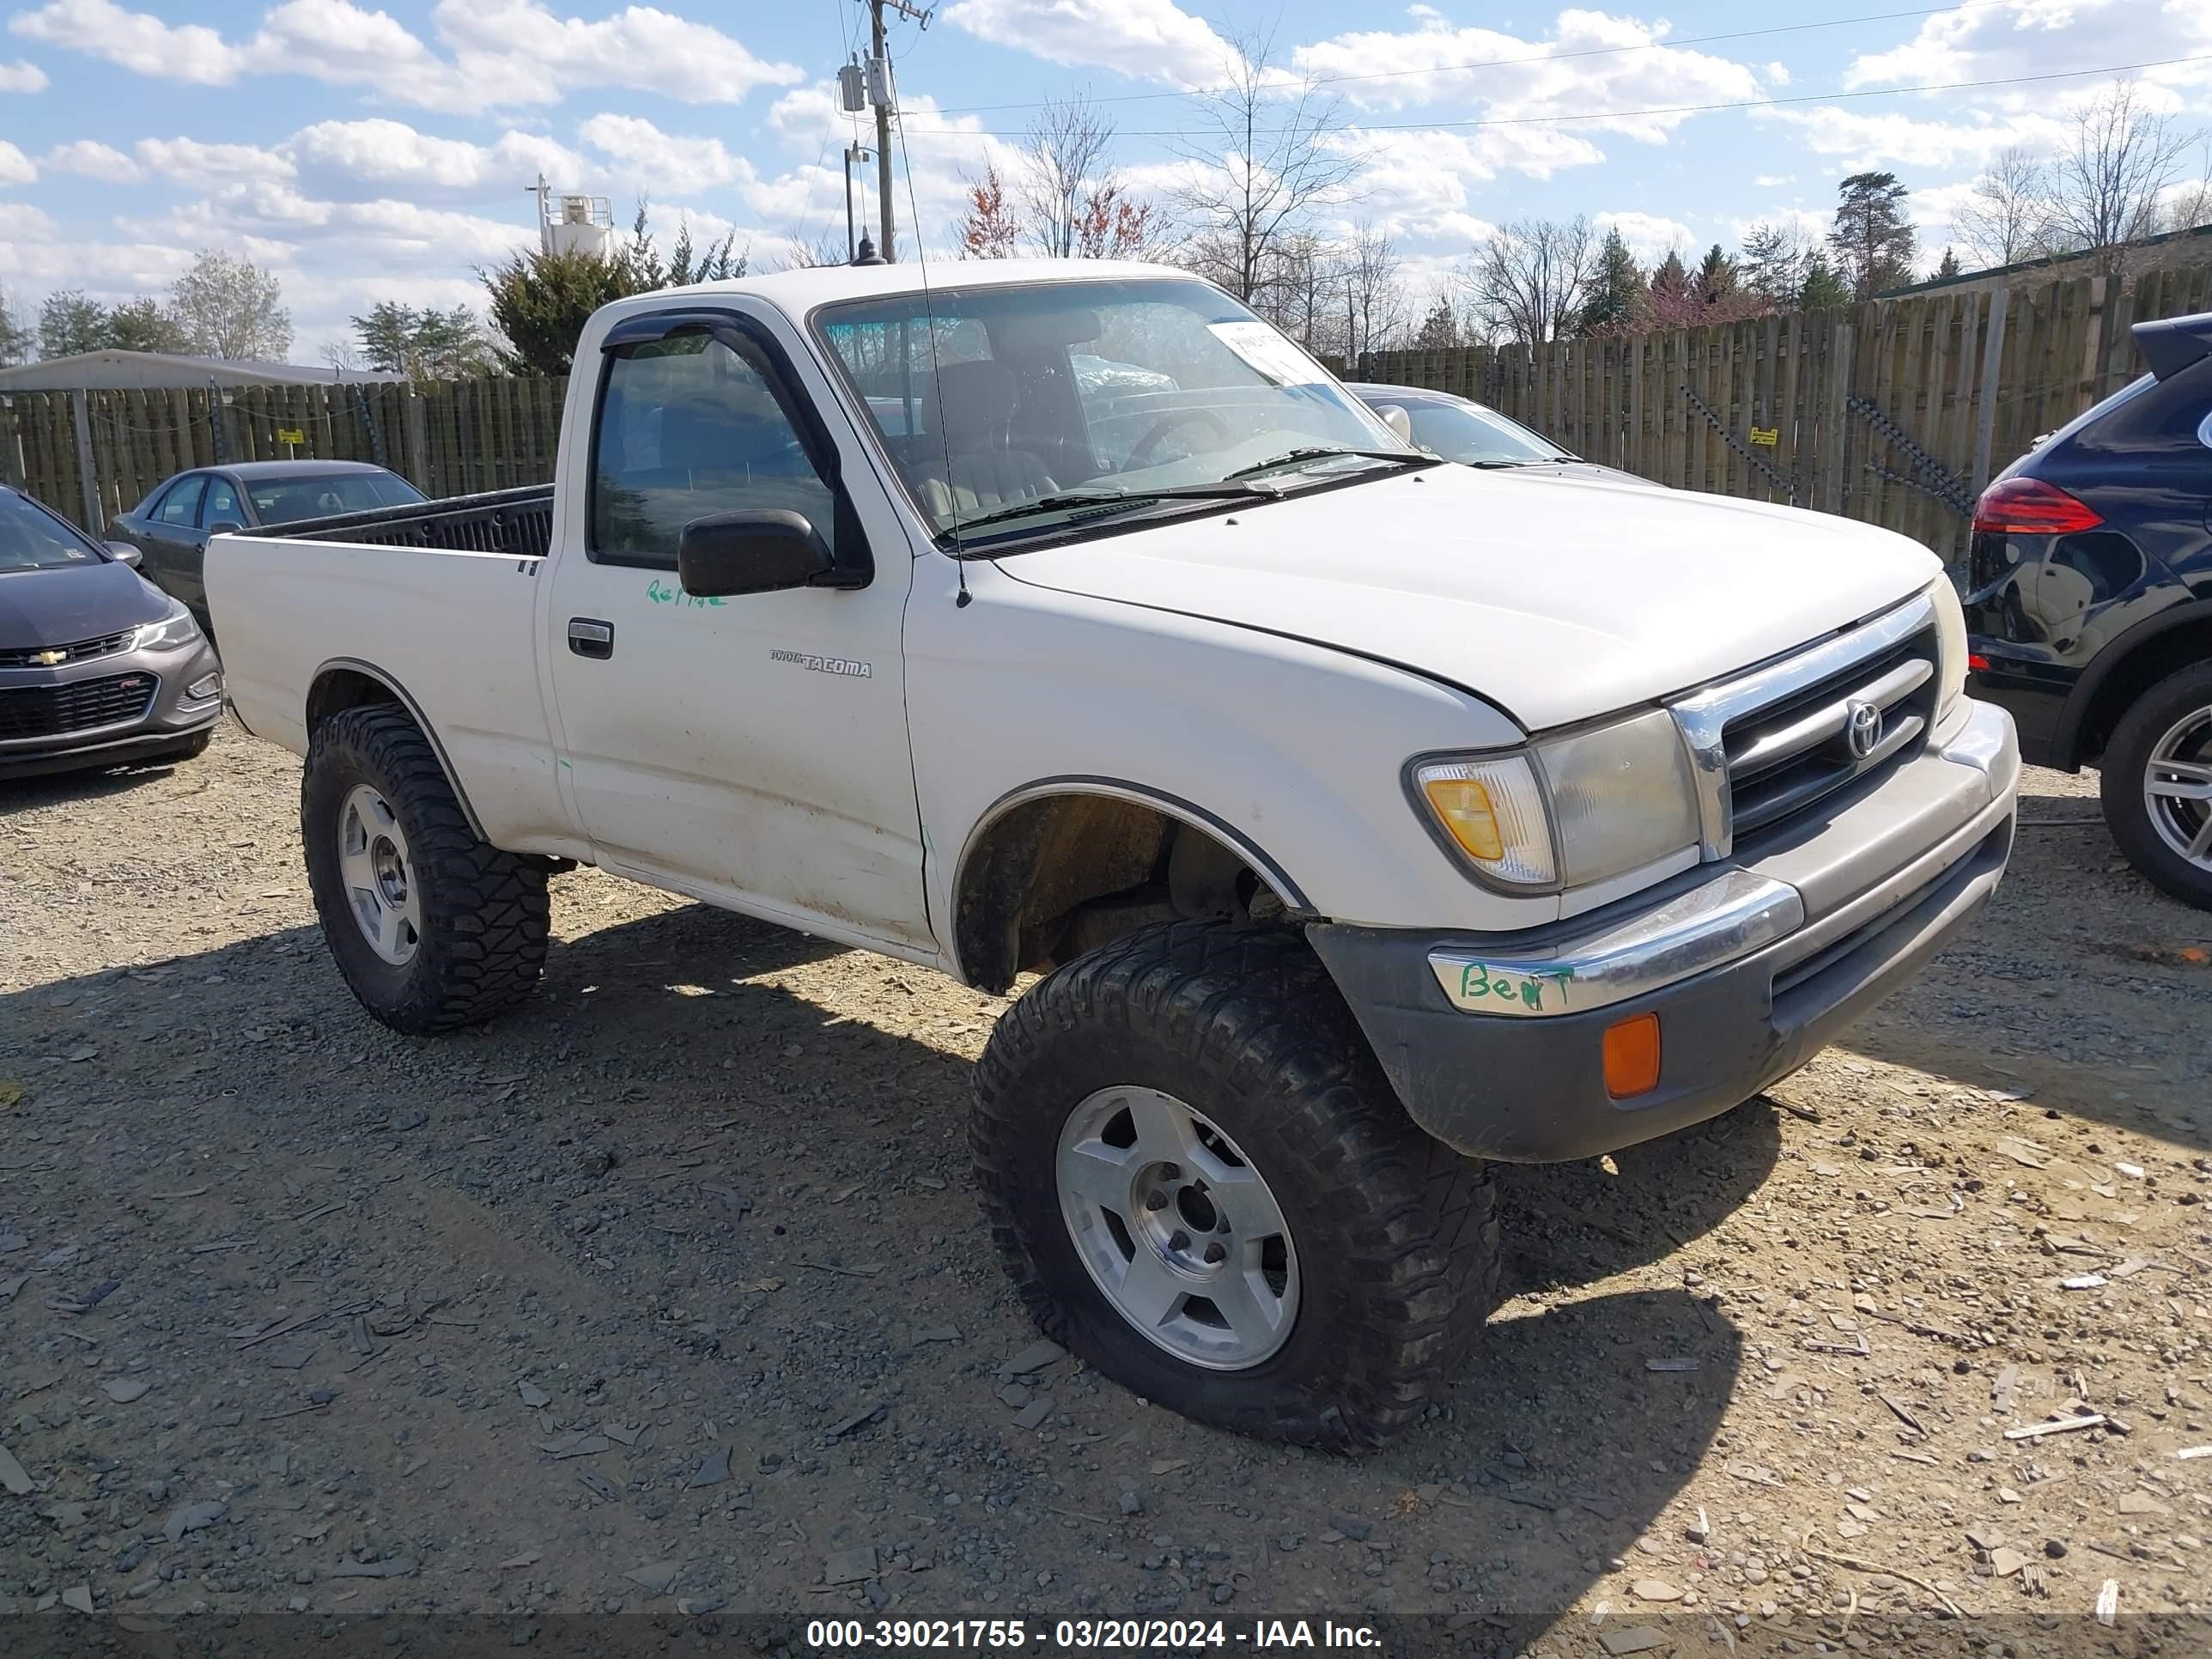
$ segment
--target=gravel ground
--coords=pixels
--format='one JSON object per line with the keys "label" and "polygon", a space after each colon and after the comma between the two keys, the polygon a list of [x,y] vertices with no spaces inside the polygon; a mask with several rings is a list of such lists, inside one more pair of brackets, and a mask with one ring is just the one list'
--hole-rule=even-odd
{"label": "gravel ground", "polygon": [[[554,883],[556,945],[540,994],[487,1030],[428,1042],[396,1037],[357,1012],[321,949],[299,860],[293,759],[231,732],[185,767],[0,786],[0,1621],[52,1607],[39,1630],[186,1631],[282,1613],[322,1634],[489,1613],[518,1642],[571,1614],[645,1612],[657,1631],[723,1616],[1068,1618],[1420,1615],[1464,1653],[2191,1651],[2212,1648],[2212,1270],[2204,1199],[2212,1184],[2212,919],[2160,899],[2126,872],[2095,818],[2093,780],[2032,774],[2021,850],[1993,913],[1902,996],[1768,1097],[1693,1132],[1594,1164],[1506,1171],[1509,1297],[1468,1375],[1429,1422],[1379,1455],[1339,1460],[1199,1430],[1040,1348],[1012,1304],[978,1221],[963,1145],[968,1070],[1002,1004],[930,975],[578,871]],[[2101,1589],[2117,1592],[2116,1626],[2090,1618]]]}

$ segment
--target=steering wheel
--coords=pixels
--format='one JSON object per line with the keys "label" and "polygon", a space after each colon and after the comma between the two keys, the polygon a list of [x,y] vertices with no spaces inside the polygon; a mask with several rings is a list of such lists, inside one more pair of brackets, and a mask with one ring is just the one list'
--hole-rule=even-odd
{"label": "steering wheel", "polygon": [[1146,464],[1150,459],[1153,450],[1167,434],[1184,425],[1201,424],[1211,428],[1217,438],[1225,442],[1230,435],[1226,423],[1212,413],[1202,410],[1192,410],[1171,414],[1163,417],[1151,427],[1130,450],[1124,464],[1124,471]]}

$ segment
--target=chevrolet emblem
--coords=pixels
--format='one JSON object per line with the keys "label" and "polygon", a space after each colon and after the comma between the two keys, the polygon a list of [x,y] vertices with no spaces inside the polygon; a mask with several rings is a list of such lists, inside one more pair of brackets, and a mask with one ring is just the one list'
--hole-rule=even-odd
{"label": "chevrolet emblem", "polygon": [[56,648],[30,653],[29,659],[33,665],[52,666],[64,663],[67,659],[67,650]]}

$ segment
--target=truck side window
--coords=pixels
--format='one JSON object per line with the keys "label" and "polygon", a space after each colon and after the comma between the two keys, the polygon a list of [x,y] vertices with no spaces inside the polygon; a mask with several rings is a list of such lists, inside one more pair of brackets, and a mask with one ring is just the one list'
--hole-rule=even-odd
{"label": "truck side window", "polygon": [[589,556],[595,562],[674,568],[683,526],[705,515],[742,510],[782,509],[801,513],[829,539],[834,535],[835,496],[817,472],[759,363],[703,333],[684,333],[622,348],[608,356],[595,428]]}

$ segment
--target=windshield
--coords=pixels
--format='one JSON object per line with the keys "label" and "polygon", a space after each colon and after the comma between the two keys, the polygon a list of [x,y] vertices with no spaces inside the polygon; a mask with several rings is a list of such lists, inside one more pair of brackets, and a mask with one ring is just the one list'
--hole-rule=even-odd
{"label": "windshield", "polygon": [[953,289],[823,307],[815,325],[868,414],[910,495],[939,533],[989,522],[1015,530],[1060,527],[1072,517],[1144,506],[1189,509],[1191,495],[1232,500],[1426,459],[1409,448],[1303,350],[1220,291],[1195,280],[1164,277]]}
{"label": "windshield", "polygon": [[[1447,460],[1464,465],[1529,463],[1572,459],[1559,447],[1505,417],[1480,405],[1465,402],[1407,398],[1401,404],[1409,416],[1416,442]],[[1382,404],[1393,401],[1386,392],[1371,394]]]}
{"label": "windshield", "polygon": [[70,526],[35,502],[13,493],[0,492],[0,573],[46,569],[101,563],[104,556]]}
{"label": "windshield", "polygon": [[280,525],[306,519],[424,502],[428,499],[397,475],[387,472],[366,472],[249,480],[246,487],[261,525]]}

